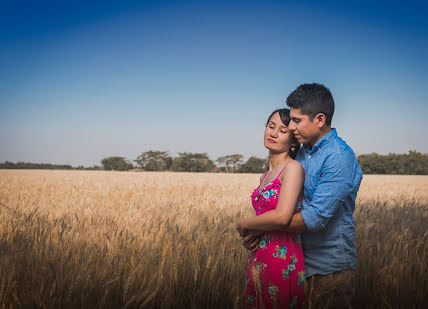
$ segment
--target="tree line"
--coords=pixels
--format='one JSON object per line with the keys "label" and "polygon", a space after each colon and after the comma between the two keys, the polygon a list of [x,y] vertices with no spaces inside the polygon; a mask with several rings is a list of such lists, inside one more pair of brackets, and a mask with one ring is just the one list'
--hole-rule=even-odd
{"label": "tree line", "polygon": [[380,155],[376,153],[358,155],[358,159],[359,163],[362,169],[364,174],[385,174],[418,175],[428,175],[428,153],[424,154],[414,151],[409,151],[409,154],[397,154],[391,153],[387,155]]}
{"label": "tree line", "polygon": [[215,162],[209,158],[208,153],[202,153],[180,152],[176,158],[171,157],[167,151],[148,151],[143,153],[135,160],[136,166],[123,157],[111,157],[105,158],[100,162],[105,170],[119,170],[123,171],[135,168],[147,171],[165,171],[188,172],[202,172],[253,173],[262,173],[268,169],[268,162],[267,158],[260,158],[253,156],[244,162],[242,154],[233,154],[219,157]]}
{"label": "tree line", "polygon": [[[130,170],[157,171],[198,172],[253,173],[262,173],[269,168],[268,159],[252,156],[245,161],[243,155],[239,154],[232,154],[219,157],[214,161],[210,159],[207,153],[202,153],[180,152],[177,157],[171,157],[167,151],[145,151],[134,160],[135,165],[124,157],[116,156],[108,157],[101,159],[101,166],[84,167],[84,166],[73,167],[70,165],[59,165],[42,163],[8,162],[0,163],[0,169],[53,169],[78,170],[82,169],[89,170],[107,170],[126,171]],[[357,157],[364,174],[394,174],[417,175],[428,175],[428,154],[424,154],[414,151],[410,151],[406,154],[397,154],[391,153],[387,155],[380,155],[376,153],[366,154],[362,154]]]}
{"label": "tree line", "polygon": [[86,167],[82,166],[74,167],[70,165],[64,164],[59,164],[41,163],[19,162],[15,163],[7,161],[3,162],[5,163],[0,163],[0,169],[52,169],[71,170],[76,169],[95,170],[104,169],[100,166]]}

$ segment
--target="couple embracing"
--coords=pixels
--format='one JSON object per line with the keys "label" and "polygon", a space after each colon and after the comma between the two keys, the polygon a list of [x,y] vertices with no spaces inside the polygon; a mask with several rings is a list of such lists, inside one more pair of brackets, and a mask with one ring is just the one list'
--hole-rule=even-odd
{"label": "couple embracing", "polygon": [[267,120],[264,136],[264,145],[269,151],[269,170],[261,177],[259,186],[254,191],[251,197],[256,216],[242,219],[237,224],[237,229],[243,240],[244,247],[251,251],[247,275],[244,301],[247,308],[350,308],[354,289],[354,280],[356,264],[356,253],[353,215],[356,197],[362,178],[362,172],[353,151],[337,134],[331,123],[334,111],[334,101],[329,89],[322,85],[314,83],[301,85],[288,96],[286,103],[290,109],[275,110]]}

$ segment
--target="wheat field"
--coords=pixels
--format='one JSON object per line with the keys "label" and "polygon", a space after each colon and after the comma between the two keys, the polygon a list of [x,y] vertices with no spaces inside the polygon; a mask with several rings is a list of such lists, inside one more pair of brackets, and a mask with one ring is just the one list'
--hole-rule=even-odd
{"label": "wheat field", "polygon": [[[212,174],[198,173],[74,171],[0,170],[0,308],[41,307],[46,308],[241,308],[243,304],[241,297],[244,289],[248,252],[242,247],[234,226],[238,219],[253,214],[249,196],[258,183],[260,174]],[[354,307],[412,307],[417,308],[428,302],[428,176],[387,176],[365,175],[358,195],[355,216],[358,263],[357,268],[357,293]]]}

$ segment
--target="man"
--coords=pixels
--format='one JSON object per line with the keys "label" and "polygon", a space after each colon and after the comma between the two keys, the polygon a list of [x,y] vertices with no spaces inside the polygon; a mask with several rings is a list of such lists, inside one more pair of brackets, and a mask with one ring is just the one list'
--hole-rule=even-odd
{"label": "man", "polygon": [[[286,102],[290,109],[291,120],[287,129],[293,132],[297,140],[303,144],[296,157],[305,169],[304,198],[302,211],[294,216],[286,230],[292,232],[302,232],[302,242],[305,261],[305,271],[307,282],[307,298],[309,308],[349,308],[354,294],[354,273],[356,266],[356,252],[354,236],[355,232],[353,214],[355,206],[355,200],[362,178],[362,172],[354,153],[350,147],[338,136],[336,130],[330,127],[334,111],[334,101],[330,91],[325,86],[314,83],[301,85],[289,95]],[[244,245],[248,249],[254,249],[254,235],[249,234],[244,240]]]}

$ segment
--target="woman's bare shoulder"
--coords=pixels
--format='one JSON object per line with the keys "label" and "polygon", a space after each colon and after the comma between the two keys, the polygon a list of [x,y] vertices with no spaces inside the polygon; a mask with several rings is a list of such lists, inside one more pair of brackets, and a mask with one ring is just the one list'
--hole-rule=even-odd
{"label": "woman's bare shoulder", "polygon": [[292,159],[294,160],[292,160],[287,164],[286,169],[288,168],[288,169],[292,168],[291,169],[303,170],[303,165],[302,167],[301,163],[296,160]]}
{"label": "woman's bare shoulder", "polygon": [[290,177],[299,177],[304,176],[304,171],[303,167],[298,161],[294,160],[292,160],[285,166],[284,171],[281,175],[281,178],[284,179]]}

